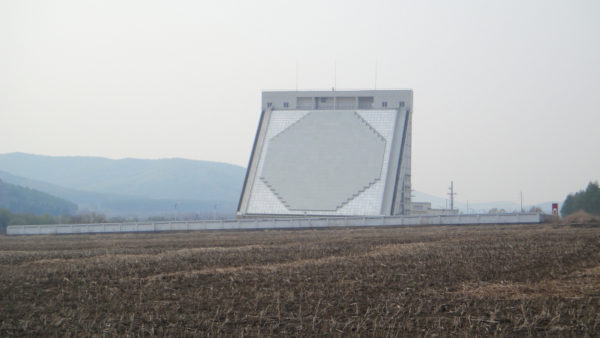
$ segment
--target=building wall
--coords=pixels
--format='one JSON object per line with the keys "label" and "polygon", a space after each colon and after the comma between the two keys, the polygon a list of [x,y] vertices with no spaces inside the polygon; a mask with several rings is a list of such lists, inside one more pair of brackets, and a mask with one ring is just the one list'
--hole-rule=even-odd
{"label": "building wall", "polygon": [[103,233],[154,232],[171,231],[224,230],[283,229],[294,229],[311,228],[386,226],[413,226],[436,225],[496,224],[523,224],[528,223],[535,224],[547,221],[550,216],[539,213],[517,213],[513,214],[437,215],[362,217],[318,217],[255,219],[194,221],[186,222],[139,222],[108,224],[63,224],[41,225],[13,225],[7,227],[7,235],[51,235],[70,234]]}

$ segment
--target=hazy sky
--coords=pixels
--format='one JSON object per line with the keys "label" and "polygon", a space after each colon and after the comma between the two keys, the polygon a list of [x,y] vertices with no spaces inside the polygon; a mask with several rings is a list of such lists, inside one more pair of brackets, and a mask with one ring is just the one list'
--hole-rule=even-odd
{"label": "hazy sky", "polygon": [[21,152],[49,155],[80,155],[116,158],[157,158],[178,157],[226,162],[246,166],[259,118],[261,91],[271,89],[310,89],[330,89],[335,81],[339,89],[383,89],[412,88],[414,92],[413,149],[413,189],[444,197],[452,179],[460,199],[475,202],[502,200],[518,201],[521,190],[526,204],[553,200],[562,201],[567,193],[583,189],[590,180],[600,180],[600,1],[306,1],[47,1],[1,0],[0,5],[0,153]]}

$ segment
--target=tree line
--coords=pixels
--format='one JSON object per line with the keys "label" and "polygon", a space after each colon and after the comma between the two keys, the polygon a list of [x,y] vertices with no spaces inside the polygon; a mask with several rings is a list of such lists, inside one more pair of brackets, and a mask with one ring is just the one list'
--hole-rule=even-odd
{"label": "tree line", "polygon": [[566,198],[561,208],[561,214],[563,217],[579,211],[584,211],[591,214],[600,215],[600,188],[597,182],[590,182],[585,190],[582,190],[574,194],[569,194]]}

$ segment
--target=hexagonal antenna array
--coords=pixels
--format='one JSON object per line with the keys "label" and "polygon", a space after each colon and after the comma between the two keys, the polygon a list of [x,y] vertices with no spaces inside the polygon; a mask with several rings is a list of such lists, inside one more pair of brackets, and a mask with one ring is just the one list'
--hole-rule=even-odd
{"label": "hexagonal antenna array", "polygon": [[382,136],[354,111],[329,111],[328,112],[310,113],[274,137],[270,139],[260,178],[282,202],[288,209],[305,211],[316,210],[336,210],[380,179],[386,142]]}

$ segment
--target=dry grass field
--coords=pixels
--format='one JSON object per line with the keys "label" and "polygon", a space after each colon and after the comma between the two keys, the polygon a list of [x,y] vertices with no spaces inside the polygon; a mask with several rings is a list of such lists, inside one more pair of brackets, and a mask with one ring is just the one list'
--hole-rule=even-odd
{"label": "dry grass field", "polygon": [[23,335],[81,336],[92,335],[222,335],[249,336],[264,335],[318,336],[495,335],[506,336],[537,335],[600,336],[600,228],[598,224],[584,227],[543,225],[333,229],[292,231],[250,231],[15,237],[0,236],[0,336]]}

